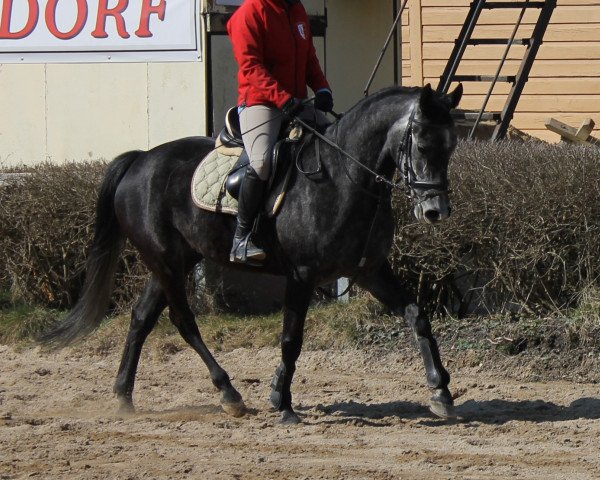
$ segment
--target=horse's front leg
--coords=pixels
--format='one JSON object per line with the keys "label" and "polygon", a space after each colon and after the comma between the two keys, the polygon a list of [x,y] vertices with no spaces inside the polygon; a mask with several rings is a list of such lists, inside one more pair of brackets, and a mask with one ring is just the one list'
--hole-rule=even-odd
{"label": "horse's front leg", "polygon": [[433,335],[429,319],[421,314],[415,300],[402,285],[398,277],[393,274],[390,264],[386,261],[378,270],[360,279],[358,283],[395,313],[403,315],[406,321],[411,328],[419,347],[425,366],[428,386],[434,391],[430,401],[430,410],[438,416],[445,418],[452,418],[456,416],[452,396],[448,388],[450,376],[442,363],[437,343]]}
{"label": "horse's front leg", "polygon": [[296,362],[301,352],[303,340],[303,334],[305,319],[313,290],[312,284],[305,283],[288,277],[285,295],[284,306],[283,329],[281,343],[282,361],[277,369],[271,385],[272,389],[270,399],[272,406],[282,413],[282,423],[295,424],[300,422],[298,415],[293,411],[292,402],[291,385],[296,366]]}

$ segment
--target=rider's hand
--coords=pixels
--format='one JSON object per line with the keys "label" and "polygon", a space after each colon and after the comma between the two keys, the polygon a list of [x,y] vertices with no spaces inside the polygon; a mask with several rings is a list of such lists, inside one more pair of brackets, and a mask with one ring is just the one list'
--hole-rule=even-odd
{"label": "rider's hand", "polygon": [[315,103],[314,101],[315,108],[324,112],[330,112],[333,108],[334,104],[332,95],[331,91],[327,90],[321,90],[316,93],[315,98]]}
{"label": "rider's hand", "polygon": [[299,114],[303,110],[304,106],[301,100],[297,98],[292,97],[283,105],[282,110],[283,114],[288,117],[293,117]]}

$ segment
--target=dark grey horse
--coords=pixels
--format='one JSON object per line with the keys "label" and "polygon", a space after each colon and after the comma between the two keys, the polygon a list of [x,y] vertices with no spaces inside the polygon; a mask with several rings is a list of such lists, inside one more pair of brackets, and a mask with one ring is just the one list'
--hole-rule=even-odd
{"label": "dark grey horse", "polygon": [[[320,172],[309,176],[295,170],[284,202],[277,217],[263,221],[260,234],[268,255],[263,271],[286,277],[281,347],[282,359],[272,383],[271,404],[282,413],[282,422],[299,422],[292,406],[291,384],[302,345],[304,323],[311,296],[317,286],[344,276],[357,278],[357,284],[366,289],[396,314],[403,315],[415,334],[424,361],[428,386],[432,389],[431,410],[440,417],[454,416],[452,397],[448,389],[449,375],[443,366],[428,318],[420,314],[413,298],[393,273],[387,258],[394,233],[390,190],[401,185],[413,198],[416,219],[434,224],[450,215],[447,175],[448,164],[457,141],[450,110],[460,102],[462,86],[446,96],[425,88],[389,88],[365,98],[325,131],[326,139],[340,146],[349,157],[320,139]],[[198,209],[193,203],[190,190],[191,177],[200,160],[215,146],[213,138],[197,137],[172,141],[146,152],[134,151],[120,155],[109,166],[98,198],[95,237],[86,265],[87,275],[81,298],[65,320],[41,339],[65,345],[89,333],[101,323],[109,303],[116,267],[125,237],[132,242],[152,274],[132,312],[131,323],[114,388],[123,408],[133,408],[132,397],[137,366],[143,343],[156,324],[161,312],[168,306],[171,322],[207,365],[214,385],[222,392],[222,408],[232,415],[242,415],[246,407],[225,370],[218,364],[204,344],[186,297],[186,275],[203,257],[228,265],[235,218]],[[297,165],[318,165],[314,138],[297,159]],[[394,170],[400,170],[402,183],[393,185]]]}

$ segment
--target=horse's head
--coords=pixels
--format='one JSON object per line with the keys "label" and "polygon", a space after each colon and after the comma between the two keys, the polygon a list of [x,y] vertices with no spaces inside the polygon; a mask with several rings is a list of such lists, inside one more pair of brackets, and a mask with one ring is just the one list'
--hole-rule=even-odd
{"label": "horse's head", "polygon": [[417,220],[433,224],[448,217],[451,211],[449,196],[448,171],[449,160],[457,144],[457,137],[450,111],[458,105],[463,93],[462,84],[449,94],[441,94],[434,92],[428,84],[419,91],[418,99],[410,110],[408,121],[404,118],[397,124],[396,139],[400,139],[395,154],[396,165],[402,175],[408,191],[414,203],[414,213]]}

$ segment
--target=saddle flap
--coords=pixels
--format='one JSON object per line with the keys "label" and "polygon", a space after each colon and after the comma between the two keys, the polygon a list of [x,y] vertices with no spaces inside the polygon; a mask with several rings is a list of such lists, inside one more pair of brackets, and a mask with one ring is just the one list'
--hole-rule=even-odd
{"label": "saddle flap", "polygon": [[245,149],[241,154],[236,162],[228,174],[225,186],[228,192],[233,198],[238,199],[241,185],[243,179],[245,175],[247,165],[250,163],[248,155]]}

